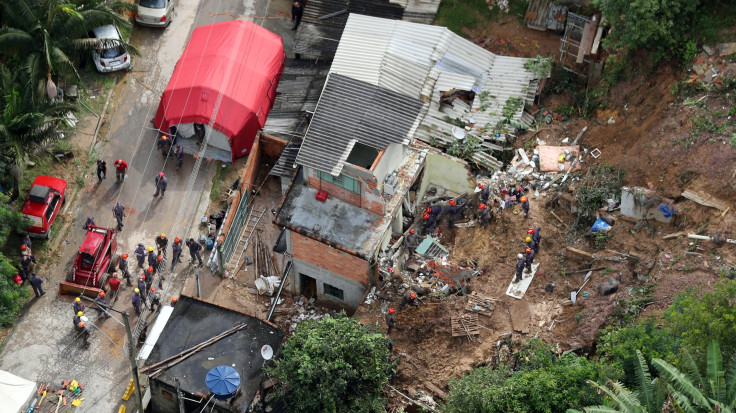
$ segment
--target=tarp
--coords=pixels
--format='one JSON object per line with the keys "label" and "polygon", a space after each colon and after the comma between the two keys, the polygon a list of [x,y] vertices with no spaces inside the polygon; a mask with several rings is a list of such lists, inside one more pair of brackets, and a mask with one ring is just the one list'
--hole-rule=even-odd
{"label": "tarp", "polygon": [[235,20],[198,27],[194,30],[163,94],[153,124],[159,129],[166,132],[171,125],[198,123],[209,124],[220,94],[222,98],[213,127],[229,138],[232,161],[249,153],[257,131],[261,129],[271,108],[285,61],[281,37],[249,21]]}
{"label": "tarp", "polygon": [[36,387],[36,383],[14,375],[6,371],[0,370],[0,413],[15,413],[21,411],[25,411],[32,401],[30,397],[33,393]]}

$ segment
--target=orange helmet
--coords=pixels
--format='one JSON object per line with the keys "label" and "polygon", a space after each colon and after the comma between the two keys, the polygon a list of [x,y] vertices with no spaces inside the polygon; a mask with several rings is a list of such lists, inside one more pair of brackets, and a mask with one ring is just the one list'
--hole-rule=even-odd
{"label": "orange helmet", "polygon": [[485,186],[481,183],[478,183],[477,186],[479,189],[483,189],[484,187]]}
{"label": "orange helmet", "polygon": [[27,248],[28,247],[24,244],[22,245],[21,246],[21,250],[26,250]]}
{"label": "orange helmet", "polygon": [[414,234],[415,232],[415,231],[413,228],[409,230],[410,234]]}
{"label": "orange helmet", "polygon": [[171,299],[172,303],[176,303],[178,300],[178,298],[176,297],[174,297]]}
{"label": "orange helmet", "polygon": [[164,141],[168,140],[167,136],[165,135],[163,135],[162,138],[163,142]]}
{"label": "orange helmet", "polygon": [[177,243],[181,241],[180,238],[176,237],[175,236],[174,242],[175,242]]}
{"label": "orange helmet", "polygon": [[104,298],[106,294],[105,293],[104,291],[99,293],[99,297],[100,297]]}
{"label": "orange helmet", "polygon": [[161,232],[160,237],[165,239],[166,238],[166,234],[165,233],[162,233]]}
{"label": "orange helmet", "polygon": [[410,297],[411,299],[415,299],[417,297],[416,294],[412,293],[411,292]]}
{"label": "orange helmet", "polygon": [[128,254],[122,254],[122,258],[125,259],[129,258],[128,257]]}
{"label": "orange helmet", "polygon": [[454,200],[450,200],[449,203],[451,206],[455,206],[456,205],[456,201]]}
{"label": "orange helmet", "polygon": [[79,327],[81,328],[85,327],[85,323],[81,321],[78,324]]}
{"label": "orange helmet", "polygon": [[527,252],[525,253],[528,253],[532,251],[533,250],[529,247],[526,247],[525,251]]}
{"label": "orange helmet", "polygon": [[423,217],[425,220],[429,219],[430,215],[429,217],[429,214],[425,214]]}
{"label": "orange helmet", "polygon": [[389,308],[388,311],[389,314],[391,314],[395,313],[395,309],[393,308]]}
{"label": "orange helmet", "polygon": [[156,290],[156,288],[155,287],[151,287],[150,290],[151,292],[155,292]]}
{"label": "orange helmet", "polygon": [[158,256],[157,259],[158,261],[162,261],[163,259],[163,257],[162,256]]}
{"label": "orange helmet", "polygon": [[149,266],[147,270],[149,271],[147,272],[153,272],[154,268],[153,270],[153,267]]}
{"label": "orange helmet", "polygon": [[527,202],[527,198],[525,197],[521,197],[521,202]]}
{"label": "orange helmet", "polygon": [[147,279],[146,278],[145,274],[143,274],[139,277],[143,280]]}
{"label": "orange helmet", "polygon": [[534,229],[530,228],[527,230],[528,235],[529,234],[533,234],[534,233]]}
{"label": "orange helmet", "polygon": [[431,208],[429,207],[427,207],[425,211],[425,213],[429,214],[431,212]]}
{"label": "orange helmet", "polygon": [[482,203],[479,205],[479,209],[485,209],[487,208],[486,204]]}
{"label": "orange helmet", "polygon": [[164,177],[164,172],[159,172],[158,176],[160,177]]}

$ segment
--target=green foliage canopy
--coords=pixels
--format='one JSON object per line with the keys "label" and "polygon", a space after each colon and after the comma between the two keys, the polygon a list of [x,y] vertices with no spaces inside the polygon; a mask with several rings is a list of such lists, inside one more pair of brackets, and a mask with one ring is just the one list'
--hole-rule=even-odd
{"label": "green foliage canopy", "polygon": [[382,334],[373,332],[356,320],[343,315],[336,318],[326,318],[318,322],[304,322],[299,325],[295,333],[284,346],[282,355],[268,371],[282,382],[282,396],[288,411],[311,412],[384,412],[385,408],[382,386],[388,382],[390,375],[395,367],[389,349],[389,342]]}
{"label": "green foliage canopy", "polygon": [[712,340],[720,341],[725,358],[730,360],[736,353],[736,307],[733,303],[736,299],[736,280],[724,280],[714,285],[712,291],[708,291],[703,288],[688,290],[678,295],[670,307],[665,313],[665,317],[672,327],[673,332],[681,337],[684,345],[692,349],[705,349]]}
{"label": "green foliage canopy", "polygon": [[680,350],[680,338],[673,335],[669,328],[659,326],[657,320],[649,317],[637,323],[617,328],[609,326],[601,332],[597,345],[597,354],[601,357],[612,362],[620,364],[625,374],[624,383],[628,386],[633,386],[636,381],[636,372],[638,364],[637,351],[641,352],[646,360],[657,358],[663,359],[671,363],[676,363]]}
{"label": "green foliage canopy", "polygon": [[695,23],[696,13],[701,0],[593,0],[593,5],[599,8],[612,27],[611,33],[604,39],[604,46],[616,49],[627,47],[632,50],[642,48],[656,52],[655,58],[664,57],[669,57],[678,52],[682,56],[687,49],[689,35]]}
{"label": "green foliage canopy", "polygon": [[[488,413],[529,412],[564,412],[568,408],[601,403],[602,399],[593,388],[588,385],[587,380],[597,382],[609,377],[617,377],[619,373],[617,369],[570,354],[559,359],[557,363],[547,367],[527,370],[514,373],[506,368],[493,369],[489,367],[482,367],[474,369],[467,375],[459,379],[450,379],[450,392],[446,401],[446,413],[484,412]],[[546,365],[545,357],[534,357],[533,365]],[[533,347],[532,353],[541,356],[539,347]]]}

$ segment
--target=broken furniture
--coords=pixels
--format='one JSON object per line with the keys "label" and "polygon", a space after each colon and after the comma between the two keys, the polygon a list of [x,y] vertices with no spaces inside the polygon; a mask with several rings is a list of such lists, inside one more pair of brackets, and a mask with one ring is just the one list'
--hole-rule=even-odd
{"label": "broken furniture", "polygon": [[483,296],[474,291],[466,297],[468,300],[465,307],[466,312],[467,311],[485,315],[488,316],[492,315],[496,305],[496,300],[492,298]]}
{"label": "broken furniture", "polygon": [[457,316],[451,316],[451,327],[452,337],[467,337],[469,341],[475,341],[480,333],[480,328],[478,325],[478,315],[474,313],[467,313]]}

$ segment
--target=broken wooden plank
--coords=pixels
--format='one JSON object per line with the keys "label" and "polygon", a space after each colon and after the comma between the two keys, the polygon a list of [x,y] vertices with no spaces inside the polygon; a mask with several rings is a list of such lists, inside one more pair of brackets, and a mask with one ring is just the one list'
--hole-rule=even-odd
{"label": "broken wooden plank", "polygon": [[478,315],[475,313],[470,313],[457,316],[451,316],[451,331],[452,337],[465,337],[478,335],[480,334],[480,330],[477,325],[478,321]]}
{"label": "broken wooden plank", "polygon": [[569,272],[566,274],[574,274],[588,272],[603,270],[609,267],[598,267],[596,268],[586,269]]}
{"label": "broken wooden plank", "polygon": [[684,232],[678,232],[670,234],[663,236],[663,238],[661,239],[666,240],[676,238],[678,238],[687,234]]}
{"label": "broken wooden plank", "polygon": [[447,398],[447,394],[439,388],[432,383],[431,382],[427,382],[423,384],[426,388],[434,393],[439,397],[443,399]]}
{"label": "broken wooden plank", "polygon": [[730,210],[730,206],[721,214],[721,218],[723,218],[728,211]]}
{"label": "broken wooden plank", "polygon": [[568,225],[553,211],[549,211],[553,217],[555,217],[558,221],[564,225]]}
{"label": "broken wooden plank", "polygon": [[492,315],[495,308],[495,302],[496,300],[489,297],[482,296],[475,291],[468,295],[468,300],[465,307],[465,310],[475,312],[489,316]]}
{"label": "broken wooden plank", "polygon": [[569,253],[574,257],[583,260],[587,262],[594,260],[596,257],[595,255],[575,248],[573,247],[569,247],[569,245],[566,249],[568,253]]}
{"label": "broken wooden plank", "polygon": [[682,195],[683,197],[704,206],[716,208],[722,211],[728,210],[730,206],[726,203],[717,199],[710,195],[703,192],[696,191],[689,189],[683,192]]}

